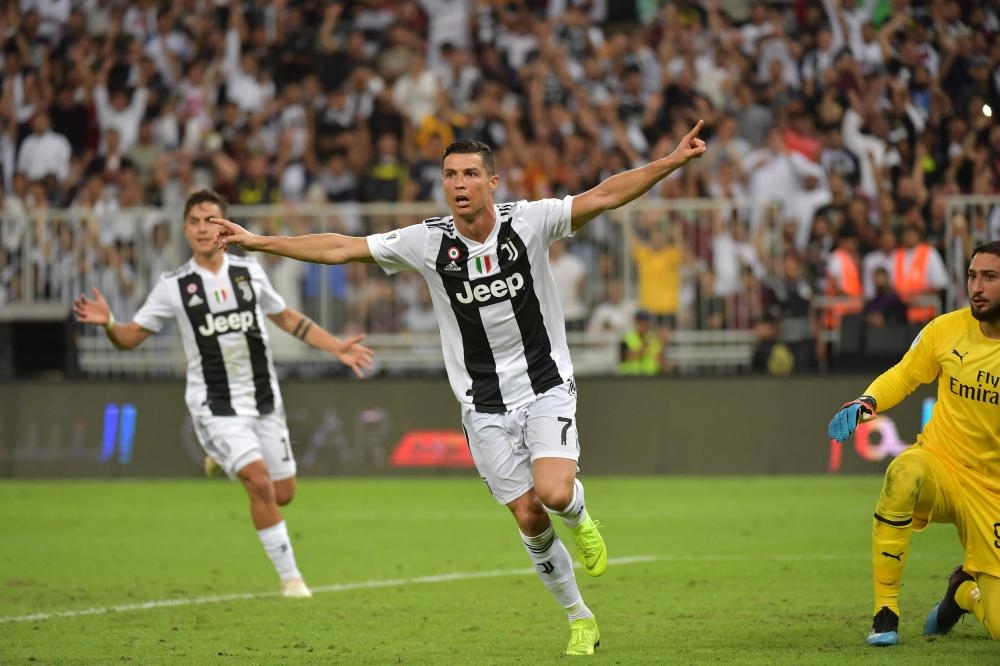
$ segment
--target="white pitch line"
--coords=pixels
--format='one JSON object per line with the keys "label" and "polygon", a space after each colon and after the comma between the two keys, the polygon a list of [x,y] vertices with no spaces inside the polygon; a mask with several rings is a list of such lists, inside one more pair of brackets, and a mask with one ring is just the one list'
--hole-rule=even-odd
{"label": "white pitch line", "polygon": [[[188,598],[169,599],[82,609],[0,617],[0,624],[39,621],[61,618],[71,618],[121,612],[139,611],[159,608],[209,604],[280,596],[280,591],[252,593],[237,593]],[[374,580],[318,586],[310,588],[313,593],[338,592],[422,584],[430,584],[464,580],[471,580],[533,574],[534,568],[519,568],[476,572],[462,572],[406,578]],[[609,558],[609,564],[624,565],[656,561],[664,558],[653,556]]]}
{"label": "white pitch line", "polygon": [[[198,597],[146,601],[146,602],[80,609],[0,617],[0,624],[27,622],[98,615],[110,613],[139,611],[160,608],[198,605],[264,598],[279,596],[281,591],[236,593]],[[473,572],[458,572],[409,578],[386,579],[334,584],[311,587],[313,593],[339,592],[423,584],[432,584],[456,581],[527,575],[534,573],[533,567]],[[711,555],[658,555],[609,558],[609,565],[624,565],[662,561],[687,562],[729,561],[826,561],[852,559],[863,559],[828,555],[759,555],[724,554]]]}

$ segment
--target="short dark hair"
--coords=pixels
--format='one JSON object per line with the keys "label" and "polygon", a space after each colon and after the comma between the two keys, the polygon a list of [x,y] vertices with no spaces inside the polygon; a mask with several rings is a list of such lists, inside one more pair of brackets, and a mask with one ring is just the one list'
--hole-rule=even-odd
{"label": "short dark hair", "polygon": [[210,189],[200,189],[190,194],[185,203],[183,218],[186,219],[192,208],[197,205],[204,203],[216,204],[219,208],[224,218],[227,214],[227,203],[224,197],[215,191]]}
{"label": "short dark hair", "polygon": [[990,254],[1000,257],[1000,240],[993,240],[995,241],[990,241],[980,244],[973,249],[971,257],[973,257],[977,254],[983,253]]}
{"label": "short dark hair", "polygon": [[472,139],[466,139],[453,142],[447,146],[442,157],[442,163],[445,158],[452,154],[479,154],[487,173],[491,176],[495,174],[495,163],[493,151],[489,145],[481,141]]}

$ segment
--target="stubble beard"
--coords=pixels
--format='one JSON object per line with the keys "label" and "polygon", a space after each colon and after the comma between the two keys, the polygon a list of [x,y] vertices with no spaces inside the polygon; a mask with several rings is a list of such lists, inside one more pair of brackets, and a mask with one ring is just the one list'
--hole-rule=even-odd
{"label": "stubble beard", "polygon": [[1000,305],[996,304],[993,304],[981,310],[977,310],[974,306],[970,304],[970,312],[975,319],[981,322],[992,324],[1000,323]]}

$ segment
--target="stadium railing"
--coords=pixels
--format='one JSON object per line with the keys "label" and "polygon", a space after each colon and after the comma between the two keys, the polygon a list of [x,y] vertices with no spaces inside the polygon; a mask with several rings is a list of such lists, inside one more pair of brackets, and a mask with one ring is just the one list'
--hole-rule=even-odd
{"label": "stadium railing", "polygon": [[[759,283],[780,276],[782,252],[780,214],[775,205],[703,199],[666,200],[647,197],[592,221],[585,232],[567,240],[569,252],[583,259],[587,269],[582,292],[588,314],[603,300],[607,283],[616,279],[624,286],[625,302],[635,304],[638,278],[628,228],[644,237],[652,228],[677,229],[685,249],[676,326],[666,351],[682,373],[736,373],[748,371],[756,340],[749,327],[732,316],[729,300],[723,323],[705,321],[706,275],[720,273],[719,249],[737,244],[756,256]],[[0,313],[32,303],[61,303],[68,319],[73,298],[94,285],[103,290],[119,320],[132,316],[161,271],[177,268],[189,255],[181,231],[182,210],[151,208],[111,209],[71,209],[0,213]],[[367,332],[385,373],[440,372],[443,368],[436,327],[410,328],[404,303],[419,302],[422,281],[401,274],[388,280],[376,265],[316,266],[261,254],[258,258],[289,305],[305,312],[323,326],[340,333]],[[445,207],[437,203],[412,204],[344,204],[231,207],[228,215],[258,232],[298,234],[333,231],[356,235],[384,231],[442,214]],[[91,376],[182,376],[185,365],[178,335],[157,335],[128,355],[113,351],[97,326],[78,330],[79,370]],[[1000,197],[960,197],[946,200],[946,264],[953,279],[948,290],[948,306],[963,305],[965,260],[973,244],[1000,237]],[[567,337],[579,374],[614,374],[618,361],[620,334],[606,332],[570,332]],[[332,365],[326,356],[279,333],[272,336],[277,361],[300,373],[318,372]],[[819,330],[821,341],[839,345],[840,330]],[[829,306],[823,297],[816,298],[814,312]]]}

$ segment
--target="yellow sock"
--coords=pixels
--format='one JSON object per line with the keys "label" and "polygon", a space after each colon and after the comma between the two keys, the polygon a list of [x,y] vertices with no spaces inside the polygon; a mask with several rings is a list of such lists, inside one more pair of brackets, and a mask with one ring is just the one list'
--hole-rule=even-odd
{"label": "yellow sock", "polygon": [[960,607],[971,612],[978,619],[992,639],[996,640],[1000,639],[1000,579],[986,574],[980,574],[977,581],[967,581],[961,584],[955,593],[955,599]]}
{"label": "yellow sock", "polygon": [[884,606],[900,615],[899,593],[903,571],[906,562],[912,527],[912,523],[909,517],[878,512],[873,522],[872,533],[873,586],[875,602],[874,615]]}

